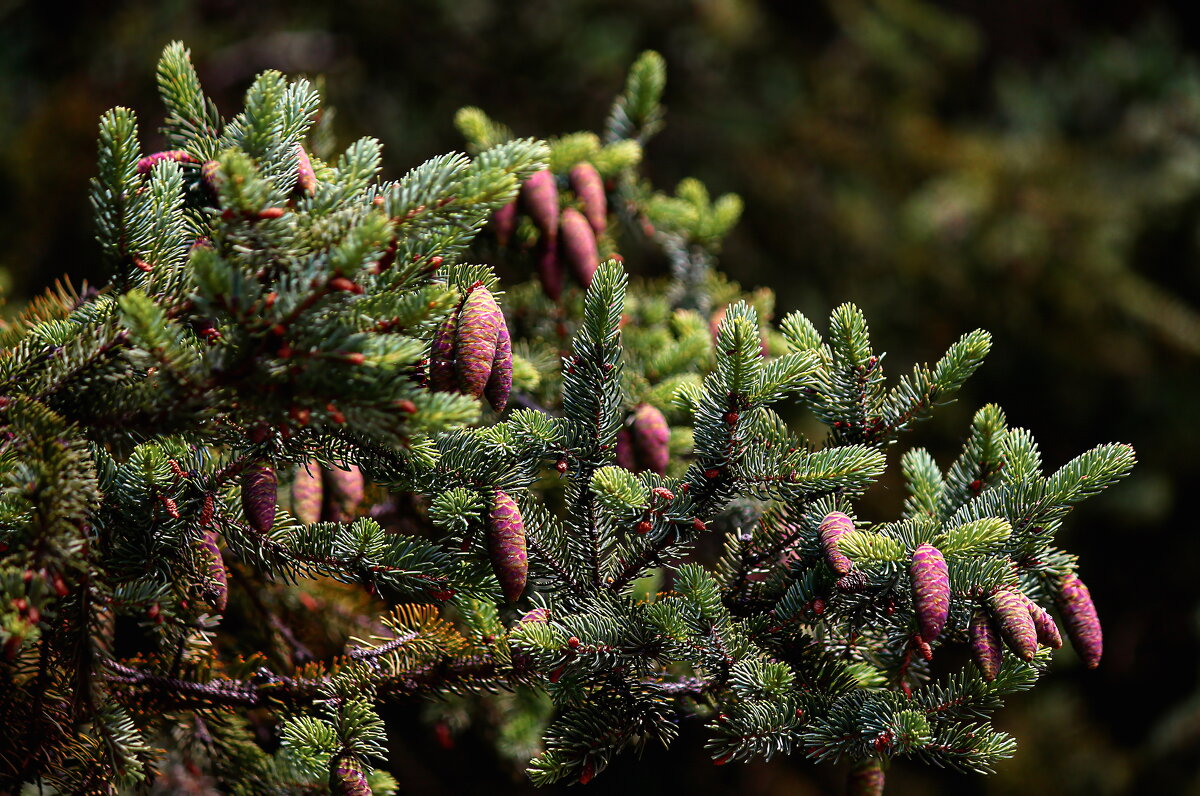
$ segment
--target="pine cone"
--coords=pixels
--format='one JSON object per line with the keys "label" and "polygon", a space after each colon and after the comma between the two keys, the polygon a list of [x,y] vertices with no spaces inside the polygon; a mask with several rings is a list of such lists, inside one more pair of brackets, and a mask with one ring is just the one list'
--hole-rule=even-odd
{"label": "pine cone", "polygon": [[520,198],[525,210],[544,237],[555,238],[559,224],[559,205],[557,184],[554,175],[547,169],[536,172],[529,177],[521,189]]}
{"label": "pine cone", "polygon": [[372,792],[362,765],[354,756],[347,754],[334,758],[331,766],[330,789],[333,796],[371,796]]}
{"label": "pine cone", "polygon": [[932,642],[941,632],[948,618],[950,602],[950,591],[948,569],[943,555],[936,547],[924,543],[913,552],[910,572],[913,584],[914,601],[921,637],[927,642]]}
{"label": "pine cone", "polygon": [[820,539],[823,552],[827,563],[838,575],[847,575],[853,568],[853,564],[848,557],[841,553],[838,547],[838,542],[844,534],[854,530],[853,522],[846,514],[839,512],[831,512],[822,521],[819,528]]}
{"label": "pine cone", "polygon": [[635,454],[638,460],[644,468],[660,475],[665,475],[669,459],[669,427],[663,414],[655,407],[643,402],[635,409],[632,427],[632,436]]}
{"label": "pine cone", "polygon": [[440,325],[432,340],[429,362],[429,381],[430,389],[437,392],[451,392],[456,390],[456,379],[454,357],[457,326],[459,314],[457,308]]}
{"label": "pine cone", "polygon": [[582,203],[583,213],[596,236],[604,234],[607,226],[607,201],[602,178],[592,164],[585,162],[580,162],[569,171],[569,177],[572,189]]}
{"label": "pine cone", "polygon": [[273,526],[277,499],[277,479],[274,471],[268,463],[258,462],[248,466],[242,473],[242,507],[247,521],[256,532],[265,535],[269,534]]}
{"label": "pine cone", "polygon": [[1053,619],[1048,612],[1035,603],[1026,596],[1022,595],[1025,601],[1033,622],[1038,643],[1054,649],[1059,649],[1062,645],[1061,635]]}
{"label": "pine cone", "polygon": [[586,218],[575,208],[568,207],[562,212],[560,226],[560,235],[563,258],[578,282],[586,289],[590,284],[595,272],[599,266],[599,258],[595,235]]}
{"label": "pine cone", "polygon": [[1076,575],[1072,574],[1062,580],[1058,597],[1059,608],[1068,635],[1075,650],[1088,668],[1096,668],[1101,658],[1103,649],[1102,631],[1097,612],[1087,587]]}
{"label": "pine cone", "polygon": [[318,464],[314,461],[297,470],[292,488],[292,501],[293,513],[302,523],[311,524],[320,521],[323,496],[323,490],[321,470]]}
{"label": "pine cone", "polygon": [[1024,595],[1010,589],[1002,589],[995,592],[991,598],[992,612],[998,623],[1001,634],[1010,648],[1023,660],[1028,661],[1032,659],[1037,649],[1037,636],[1035,626]]}
{"label": "pine cone", "polygon": [[615,447],[615,462],[618,466],[635,473],[640,469],[636,460],[631,432],[623,426],[617,433]]}
{"label": "pine cone", "polygon": [[365,480],[359,468],[354,465],[349,465],[349,469],[343,470],[337,468],[326,471],[329,493],[328,498],[328,520],[335,522],[349,522],[354,519],[363,500],[365,491]]}
{"label": "pine cone", "polygon": [[497,340],[500,326],[504,324],[503,314],[489,290],[481,284],[476,284],[468,295],[459,314],[455,354],[455,362],[459,389],[477,398],[482,396],[491,373],[496,353]]}
{"label": "pine cone", "polygon": [[996,628],[987,612],[978,608],[973,615],[969,629],[972,656],[984,679],[990,682],[996,679],[1002,661],[1002,650]]}
{"label": "pine cone", "polygon": [[885,777],[882,762],[877,758],[866,758],[855,765],[849,772],[846,791],[848,796],[880,796],[884,793]]}
{"label": "pine cone", "polygon": [[493,506],[489,515],[487,546],[492,565],[505,597],[510,602],[516,602],[521,596],[525,588],[528,568],[525,533],[522,516],[516,502],[503,491],[495,490]]}
{"label": "pine cone", "polygon": [[497,338],[496,353],[493,362],[491,374],[485,387],[484,394],[489,403],[496,412],[502,412],[506,407],[511,390],[513,363],[510,335],[506,324],[502,317]]}

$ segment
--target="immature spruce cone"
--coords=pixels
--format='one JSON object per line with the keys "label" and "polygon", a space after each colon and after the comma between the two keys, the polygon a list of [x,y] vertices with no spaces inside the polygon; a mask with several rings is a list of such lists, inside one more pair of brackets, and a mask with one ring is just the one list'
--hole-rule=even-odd
{"label": "immature spruce cone", "polygon": [[856,764],[849,773],[847,783],[847,796],[880,796],[884,793],[885,777],[882,762],[876,758],[866,758]]}
{"label": "immature spruce cone", "polygon": [[1002,650],[997,631],[988,613],[978,608],[973,615],[969,629],[972,656],[984,679],[989,682],[995,679],[1000,669],[1002,658]]}
{"label": "immature spruce cone", "polygon": [[328,487],[328,520],[335,522],[349,522],[354,519],[363,500],[365,489],[365,480],[360,469],[354,465],[349,465],[347,470],[336,468],[326,471],[326,476]]}
{"label": "immature spruce cone", "polygon": [[451,392],[456,390],[457,381],[454,361],[456,336],[459,311],[456,309],[444,320],[435,333],[431,346],[428,372],[430,389],[437,392]]}
{"label": "immature spruce cone", "polygon": [[831,512],[822,521],[819,528],[821,546],[827,563],[838,575],[847,575],[853,568],[853,564],[847,556],[840,552],[838,545],[839,540],[844,534],[854,530],[853,522],[846,514],[839,512]]}
{"label": "immature spruce cone", "polygon": [[950,588],[947,564],[941,552],[934,546],[924,543],[913,552],[910,572],[913,584],[914,601],[921,637],[927,642],[932,642],[941,632],[948,618],[950,602]]}
{"label": "immature spruce cone", "polygon": [[297,144],[296,148],[298,164],[297,169],[297,180],[295,186],[295,192],[310,195],[315,193],[317,185],[315,173],[309,156],[302,145]]}
{"label": "immature spruce cone", "polygon": [[589,286],[599,265],[599,258],[595,235],[586,218],[575,208],[568,207],[562,212],[560,226],[560,236],[563,258],[578,282],[585,288]]}
{"label": "immature spruce cone", "polygon": [[663,414],[655,407],[643,402],[635,409],[632,430],[635,455],[644,468],[660,475],[665,474],[669,458],[669,427]]}
{"label": "immature spruce cone", "polygon": [[354,756],[347,754],[334,758],[331,766],[330,789],[333,796],[371,796],[372,792],[362,766]]}
{"label": "immature spruce cone", "polygon": [[277,479],[274,471],[268,463],[258,462],[248,466],[242,473],[242,503],[243,511],[249,524],[256,532],[265,535],[271,531],[275,515],[277,495]]}
{"label": "immature spruce cone", "polygon": [[558,253],[558,249],[555,238],[543,236],[538,242],[535,251],[536,267],[539,279],[548,298],[556,303],[561,297],[564,280],[563,268]]}
{"label": "immature spruce cone", "polygon": [[586,162],[581,162],[570,169],[569,176],[572,189],[581,201],[584,214],[596,236],[605,233],[607,223],[607,203],[603,180],[593,165]]}
{"label": "immature spruce cone", "polygon": [[150,172],[157,163],[164,161],[173,161],[179,163],[195,163],[197,160],[185,151],[181,150],[169,150],[157,152],[142,158],[136,163],[136,171],[140,174],[146,174]]}
{"label": "immature spruce cone", "polygon": [[1058,650],[1062,645],[1061,635],[1052,617],[1042,608],[1031,600],[1025,597],[1025,601],[1033,622],[1038,643]]}
{"label": "immature spruce cone", "polygon": [[525,533],[521,513],[515,501],[503,491],[496,490],[489,518],[487,546],[492,565],[505,597],[509,602],[516,602],[521,596],[525,588],[528,568]]}
{"label": "immature spruce cone", "polygon": [[480,283],[473,287],[464,302],[459,314],[455,355],[455,362],[458,379],[458,387],[464,392],[477,397],[482,396],[491,373],[496,353],[497,340],[500,326],[504,324],[503,314],[489,290]]}
{"label": "immature spruce cone", "polygon": [[640,469],[636,460],[631,432],[623,426],[617,433],[615,447],[615,462],[618,466],[635,473]]}
{"label": "immature spruce cone", "polygon": [[297,469],[292,488],[292,501],[293,513],[302,523],[311,524],[320,521],[323,496],[323,486],[320,466],[314,461]]}
{"label": "immature spruce cone", "polygon": [[1037,649],[1037,636],[1035,626],[1024,596],[1011,589],[1000,589],[991,596],[992,612],[998,623],[1001,634],[1010,648],[1023,660],[1028,661],[1032,659]]}
{"label": "immature spruce cone", "polygon": [[518,211],[516,199],[498,209],[492,216],[491,225],[498,244],[506,248],[516,228]]}
{"label": "immature spruce cone", "polygon": [[1102,631],[1097,612],[1087,587],[1076,575],[1072,574],[1062,580],[1058,597],[1059,608],[1068,635],[1075,650],[1088,668],[1096,668],[1101,658],[1103,649]]}
{"label": "immature spruce cone", "polygon": [[199,540],[192,543],[194,549],[203,581],[200,590],[204,600],[210,604],[217,612],[223,612],[227,604],[228,588],[227,573],[218,544],[218,535],[215,528],[205,527]]}
{"label": "immature spruce cone", "polygon": [[512,373],[513,363],[510,334],[506,325],[502,318],[499,329],[495,356],[493,361],[492,370],[485,387],[484,394],[489,403],[496,412],[502,412],[507,405],[512,385]]}
{"label": "immature spruce cone", "polygon": [[541,170],[530,176],[521,189],[520,198],[527,213],[544,237],[556,238],[559,221],[559,209],[558,190],[554,175],[548,170]]}

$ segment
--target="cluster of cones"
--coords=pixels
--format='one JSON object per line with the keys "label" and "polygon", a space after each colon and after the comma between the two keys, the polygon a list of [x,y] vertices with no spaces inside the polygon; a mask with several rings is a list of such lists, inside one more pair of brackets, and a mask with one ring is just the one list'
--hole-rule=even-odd
{"label": "cluster of cones", "polygon": [[442,392],[461,392],[486,399],[495,411],[502,411],[507,405],[512,383],[512,352],[510,335],[502,312],[491,293],[481,282],[476,282],[459,305],[447,318],[434,336],[431,348],[429,366],[429,381],[431,389]]}

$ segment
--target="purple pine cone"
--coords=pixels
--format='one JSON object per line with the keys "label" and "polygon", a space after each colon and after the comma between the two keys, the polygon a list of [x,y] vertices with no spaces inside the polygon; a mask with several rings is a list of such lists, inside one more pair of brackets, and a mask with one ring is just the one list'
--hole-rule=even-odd
{"label": "purple pine cone", "polygon": [[848,796],[882,796],[885,784],[885,776],[881,760],[875,758],[867,758],[857,763],[851,770],[848,775],[846,792]]}
{"label": "purple pine cone", "polygon": [[564,276],[555,239],[543,236],[538,242],[535,254],[538,277],[548,298],[556,302],[561,298]]}
{"label": "purple pine cone", "polygon": [[494,233],[497,241],[501,247],[506,247],[516,228],[517,222],[517,201],[515,200],[499,208],[493,215],[491,221]]}
{"label": "purple pine cone", "polygon": [[1010,589],[1000,589],[991,596],[992,612],[998,623],[1001,634],[1010,648],[1023,660],[1028,661],[1032,659],[1037,649],[1037,638],[1036,629],[1025,598],[1022,594]]}
{"label": "purple pine cone", "polygon": [[365,489],[365,480],[359,468],[350,464],[348,470],[336,469],[325,471],[329,489],[328,502],[328,520],[335,522],[349,522],[354,519],[363,500]]}
{"label": "purple pine cone", "polygon": [[541,170],[530,176],[520,190],[520,198],[525,210],[544,237],[555,238],[559,224],[559,204],[557,184],[554,175],[548,170]]}
{"label": "purple pine cone", "polygon": [[627,428],[622,427],[618,430],[616,438],[615,459],[616,464],[621,467],[632,472],[637,472],[639,469],[634,452],[632,436],[630,432]]}
{"label": "purple pine cone", "polygon": [[496,351],[499,329],[504,323],[503,314],[489,290],[479,282],[472,289],[465,300],[459,314],[455,351],[455,361],[459,389],[475,397],[482,396],[491,373]]}
{"label": "purple pine cone", "polygon": [[563,258],[578,282],[586,289],[589,285],[599,265],[599,256],[594,232],[585,217],[576,209],[569,207],[562,212],[560,227],[560,239]]}
{"label": "purple pine cone", "polygon": [[1000,669],[1002,658],[1002,650],[997,630],[988,613],[978,608],[973,615],[969,629],[970,641],[972,656],[984,679],[989,682],[994,681]]}
{"label": "purple pine cone", "polygon": [[528,568],[525,533],[522,516],[516,502],[503,491],[496,490],[489,518],[487,546],[492,565],[505,597],[509,602],[516,602],[521,596],[525,588]]}
{"label": "purple pine cone", "polygon": [[323,493],[323,487],[320,466],[315,462],[309,462],[307,465],[298,469],[292,487],[292,501],[293,513],[302,523],[311,524],[320,521]]}
{"label": "purple pine cone", "polygon": [[1103,649],[1102,631],[1097,612],[1087,587],[1076,575],[1072,574],[1063,579],[1058,596],[1059,609],[1068,635],[1074,648],[1088,668],[1096,668],[1101,658]]}
{"label": "purple pine cone", "polygon": [[429,364],[429,382],[431,390],[438,392],[451,392],[456,390],[456,380],[454,354],[458,317],[457,308],[446,318],[435,333],[431,345]]}
{"label": "purple pine cone", "polygon": [[573,166],[569,173],[570,185],[583,205],[583,212],[595,235],[602,235],[607,229],[607,203],[603,180],[593,165],[585,161]]}
{"label": "purple pine cone", "polygon": [[1062,645],[1061,635],[1052,617],[1042,608],[1027,597],[1023,595],[1033,623],[1038,643],[1054,649],[1059,649]]}
{"label": "purple pine cone", "polygon": [[217,612],[223,612],[227,606],[228,584],[228,576],[218,544],[218,536],[215,528],[206,527],[202,529],[202,537],[193,544],[203,582],[200,590],[203,597]]}
{"label": "purple pine cone", "polygon": [[354,756],[348,754],[335,758],[331,766],[330,791],[334,796],[371,796],[372,792],[362,766]]}
{"label": "purple pine cone", "polygon": [[846,514],[839,512],[832,512],[823,519],[820,525],[819,530],[821,544],[826,561],[831,568],[839,575],[847,575],[853,568],[853,564],[847,556],[840,552],[838,545],[840,538],[846,533],[854,530],[853,522]]}
{"label": "purple pine cone", "polygon": [[266,462],[258,462],[248,466],[242,473],[242,503],[243,511],[249,524],[256,532],[265,535],[271,531],[274,521],[277,498],[277,480],[274,470]]}
{"label": "purple pine cone", "polygon": [[914,603],[920,629],[920,635],[927,642],[932,642],[941,632],[948,618],[950,603],[950,588],[947,564],[942,553],[934,546],[924,543],[913,552],[910,572],[913,584]]}
{"label": "purple pine cone", "polygon": [[294,188],[297,193],[311,195],[315,193],[317,186],[316,176],[309,156],[302,145],[297,144],[296,150],[298,163],[297,168],[297,180]]}
{"label": "purple pine cone", "polygon": [[507,326],[502,317],[497,340],[496,353],[493,361],[492,370],[485,388],[484,394],[489,403],[496,412],[502,412],[506,407],[511,389],[513,364],[510,335]]}
{"label": "purple pine cone", "polygon": [[147,174],[152,171],[155,165],[164,161],[173,161],[179,163],[194,163],[198,161],[185,151],[181,150],[169,150],[157,152],[142,158],[136,163],[136,169],[139,174]]}
{"label": "purple pine cone", "polygon": [[660,475],[665,475],[669,459],[669,427],[663,414],[655,407],[645,402],[636,406],[632,428],[633,445],[636,457],[644,468]]}

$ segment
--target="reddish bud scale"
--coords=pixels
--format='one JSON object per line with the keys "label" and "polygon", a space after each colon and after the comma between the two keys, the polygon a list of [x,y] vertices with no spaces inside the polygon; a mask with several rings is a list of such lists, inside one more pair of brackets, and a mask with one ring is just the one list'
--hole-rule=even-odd
{"label": "reddish bud scale", "polygon": [[215,528],[205,528],[199,540],[193,545],[202,581],[200,592],[205,600],[218,612],[222,612],[226,609],[228,590],[228,576],[218,544],[218,536]]}
{"label": "reddish bud scale", "polygon": [[137,162],[136,169],[139,174],[148,174],[158,163],[166,161],[171,161],[179,163],[196,163],[196,159],[186,152],[182,150],[168,150],[154,153],[142,158]]}
{"label": "reddish bud scale", "polygon": [[585,216],[595,235],[601,235],[606,231],[607,221],[607,201],[602,178],[591,163],[582,162],[573,166],[569,173],[569,178],[572,189],[581,202]]}
{"label": "reddish bud scale", "polygon": [[595,235],[587,220],[578,210],[569,207],[563,211],[560,223],[560,242],[562,256],[577,281],[585,288],[589,286],[599,265],[599,256]]}
{"label": "reddish bud scale", "polygon": [[1095,668],[1101,659],[1103,648],[1102,631],[1097,612],[1087,587],[1076,575],[1070,575],[1061,582],[1058,597],[1058,604],[1067,634],[1074,648],[1088,668]]}
{"label": "reddish bud scale", "polygon": [[493,360],[491,373],[484,390],[485,397],[493,409],[497,412],[502,412],[506,407],[511,390],[513,361],[510,334],[502,315],[501,316],[496,345],[496,352]]}
{"label": "reddish bud scale", "polygon": [[927,641],[924,640],[919,634],[915,634],[912,638],[912,642],[913,646],[919,655],[926,661],[931,661],[933,656],[932,649]]}
{"label": "reddish bud scale", "polygon": [[311,524],[320,521],[323,496],[323,486],[320,468],[316,462],[309,462],[307,466],[298,469],[292,487],[292,501],[293,513],[302,523]]}
{"label": "reddish bud scale", "polygon": [[242,507],[247,520],[252,528],[260,534],[269,534],[275,518],[277,481],[275,473],[268,463],[258,462],[247,467],[242,473]]}
{"label": "reddish bud scale", "polygon": [[1032,660],[1037,648],[1037,639],[1035,626],[1023,595],[1010,589],[1001,589],[993,594],[990,599],[992,612],[999,626],[1000,632],[1010,649],[1025,661]]}
{"label": "reddish bud scale", "polygon": [[297,144],[296,148],[297,158],[297,179],[294,190],[298,193],[310,195],[315,193],[317,186],[316,176],[309,156],[302,145]]}
{"label": "reddish bud scale", "polygon": [[935,546],[925,544],[920,546],[913,552],[910,573],[912,581],[915,608],[921,635],[926,642],[932,642],[941,632],[948,618],[950,602],[950,589],[948,568],[943,555]]}
{"label": "reddish bud scale", "polygon": [[482,396],[489,380],[495,359],[500,325],[504,325],[503,314],[489,290],[482,285],[476,285],[467,296],[459,313],[455,352],[455,363],[459,389],[475,397]]}
{"label": "reddish bud scale", "polygon": [[635,455],[645,468],[660,475],[665,474],[669,458],[669,427],[663,414],[655,407],[649,404],[642,403],[635,409],[632,427],[632,438]]}
{"label": "reddish bud scale", "polygon": [[505,597],[509,602],[516,602],[521,596],[525,588],[528,569],[525,532],[521,513],[515,501],[503,491],[496,489],[489,517],[487,546],[492,565]]}
{"label": "reddish bud scale", "polygon": [[356,758],[350,755],[344,755],[334,759],[331,766],[330,791],[333,796],[371,796],[372,792],[363,768]]}
{"label": "reddish bud scale", "polygon": [[653,489],[653,495],[657,498],[664,501],[670,501],[675,499],[675,493],[664,487],[657,487]]}
{"label": "reddish bud scale", "polygon": [[333,469],[326,472],[329,493],[328,498],[328,520],[335,522],[349,522],[355,517],[364,497],[365,481],[360,469],[354,465],[350,465],[348,470]]}
{"label": "reddish bud scale", "polygon": [[429,367],[429,380],[431,389],[440,392],[450,392],[455,390],[456,386],[454,359],[454,352],[458,315],[457,309],[443,321],[435,334],[431,345]]}
{"label": "reddish bud scale", "polygon": [[630,432],[627,428],[622,428],[617,431],[615,450],[615,456],[616,464],[621,467],[632,472],[639,471],[634,453],[632,437]]}
{"label": "reddish bud scale", "polygon": [[703,520],[699,518],[693,518],[692,524],[694,529],[699,532],[707,529],[707,527]]}
{"label": "reddish bud scale", "polygon": [[882,796],[885,784],[885,776],[881,760],[874,758],[868,758],[857,763],[848,775],[846,792],[848,796]]}
{"label": "reddish bud scale", "polygon": [[999,671],[1002,660],[1002,650],[997,630],[988,613],[978,608],[973,615],[969,628],[970,645],[973,659],[985,681],[994,681]]}
{"label": "reddish bud scale", "polygon": [[494,213],[491,222],[497,241],[501,247],[506,247],[516,227],[517,221],[517,204],[515,200],[502,207]]}
{"label": "reddish bud scale", "polygon": [[541,170],[530,176],[521,188],[520,199],[527,213],[543,236],[554,238],[559,222],[559,205],[557,185],[553,174],[548,170]]}
{"label": "reddish bud scale", "polygon": [[838,575],[847,575],[853,568],[853,564],[847,556],[840,552],[838,545],[841,537],[854,529],[853,521],[845,514],[840,512],[831,512],[822,521],[819,528],[820,541],[826,562]]}
{"label": "reddish bud scale", "polygon": [[639,534],[645,534],[650,532],[653,526],[652,523],[646,520],[642,520],[637,523],[634,530]]}

